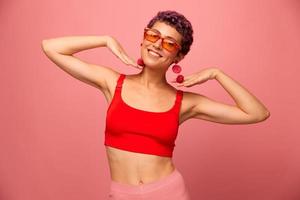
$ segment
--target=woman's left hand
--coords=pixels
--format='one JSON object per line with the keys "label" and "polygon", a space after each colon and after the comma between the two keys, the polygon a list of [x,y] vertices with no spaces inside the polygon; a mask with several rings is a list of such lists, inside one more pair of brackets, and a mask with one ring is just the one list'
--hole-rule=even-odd
{"label": "woman's left hand", "polygon": [[181,83],[177,83],[176,80],[176,79],[171,82],[176,83],[178,87],[184,86],[187,87],[190,87],[196,84],[200,84],[206,82],[206,81],[211,79],[215,79],[217,74],[219,70],[218,68],[207,68],[200,71],[190,75],[186,76],[184,76],[184,81]]}

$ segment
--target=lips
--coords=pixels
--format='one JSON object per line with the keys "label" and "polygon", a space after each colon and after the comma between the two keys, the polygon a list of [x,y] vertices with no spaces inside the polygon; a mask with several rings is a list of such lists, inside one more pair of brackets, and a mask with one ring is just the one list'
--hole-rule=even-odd
{"label": "lips", "polygon": [[148,49],[148,52],[151,51],[160,56],[161,58],[162,56],[162,55],[156,51],[151,49]]}

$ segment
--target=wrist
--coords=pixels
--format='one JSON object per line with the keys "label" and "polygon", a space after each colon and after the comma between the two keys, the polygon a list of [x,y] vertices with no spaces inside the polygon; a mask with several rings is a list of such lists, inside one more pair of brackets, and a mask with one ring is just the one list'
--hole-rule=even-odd
{"label": "wrist", "polygon": [[107,44],[112,43],[110,42],[116,39],[112,36],[110,35],[104,35],[105,44],[107,47]]}
{"label": "wrist", "polygon": [[106,47],[108,43],[110,39],[111,39],[109,35],[104,35],[103,38],[104,36],[105,45]]}
{"label": "wrist", "polygon": [[214,71],[214,78],[216,79],[219,77],[217,76],[221,76],[220,75],[222,72],[223,71],[217,68],[215,68]]}

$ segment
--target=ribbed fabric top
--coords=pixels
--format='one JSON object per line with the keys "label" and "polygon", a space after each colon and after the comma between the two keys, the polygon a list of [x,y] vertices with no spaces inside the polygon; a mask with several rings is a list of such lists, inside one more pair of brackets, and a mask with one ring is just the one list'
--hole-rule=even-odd
{"label": "ribbed fabric top", "polygon": [[181,90],[177,90],[174,105],[169,110],[162,112],[156,112],[141,110],[133,107],[124,102],[121,95],[123,81],[126,75],[121,73],[118,79],[113,98],[108,108],[106,118],[105,138],[104,145],[113,147],[124,150],[141,153],[157,155],[161,156],[172,157],[179,126],[179,114],[183,93]]}

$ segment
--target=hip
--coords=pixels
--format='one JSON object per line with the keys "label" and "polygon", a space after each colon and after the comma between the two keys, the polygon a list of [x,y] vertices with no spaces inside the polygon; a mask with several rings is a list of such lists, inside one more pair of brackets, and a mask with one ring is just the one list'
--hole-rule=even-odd
{"label": "hip", "polygon": [[167,200],[190,200],[190,195],[188,190],[184,179],[181,173],[175,168],[169,175],[164,177],[157,180],[151,182],[138,185],[134,185],[122,183],[111,180],[110,187],[109,200],[150,200],[154,199]]}

